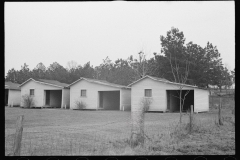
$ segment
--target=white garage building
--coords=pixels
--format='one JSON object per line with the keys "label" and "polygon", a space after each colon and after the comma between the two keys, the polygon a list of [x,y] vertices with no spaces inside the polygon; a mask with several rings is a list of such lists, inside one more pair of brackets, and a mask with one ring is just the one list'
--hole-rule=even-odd
{"label": "white garage building", "polygon": [[[70,91],[68,87],[66,87],[70,84],[61,83],[55,80],[37,79],[29,78],[31,79],[29,79],[20,85],[21,89],[21,96],[28,95],[32,96],[34,101],[34,107],[43,107],[62,108],[69,108],[70,95]],[[23,104],[21,101],[21,106],[23,106]]]}
{"label": "white garage building", "polygon": [[84,110],[85,109],[93,109],[98,110],[102,109],[107,110],[130,110],[131,108],[131,91],[130,87],[120,85],[107,82],[108,81],[92,79],[81,77],[80,79],[76,81],[69,85],[70,89],[70,109],[77,109],[77,107],[76,103],[79,102],[83,103],[85,106]]}
{"label": "white garage building", "polygon": [[19,85],[20,85],[20,84],[9,82],[5,82],[5,106],[20,106],[21,97],[21,93]]}
{"label": "white garage building", "polygon": [[[179,112],[179,108],[180,104],[179,99],[179,86],[180,84],[168,81],[168,80],[160,78],[149,76],[148,75],[128,85],[128,87],[131,87],[131,106],[132,110],[137,110],[140,104],[140,102],[143,98],[147,98],[151,99],[152,102],[150,106],[149,111],[175,112]],[[183,86],[182,91],[182,96],[187,92],[189,91],[184,102],[183,111],[186,110],[185,111],[189,109],[191,104],[192,105],[193,105],[194,112],[204,112],[209,111],[209,91],[204,89],[201,89],[196,86],[181,84]]]}

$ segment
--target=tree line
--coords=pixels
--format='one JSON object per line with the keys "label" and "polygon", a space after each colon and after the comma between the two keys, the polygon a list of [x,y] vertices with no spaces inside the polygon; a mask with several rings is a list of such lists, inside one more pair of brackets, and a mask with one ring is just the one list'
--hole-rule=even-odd
{"label": "tree line", "polygon": [[[220,55],[216,46],[209,42],[203,47],[190,41],[186,44],[183,32],[176,28],[172,27],[167,33],[166,36],[161,35],[160,38],[161,49],[159,53],[153,53],[153,57],[147,60],[143,51],[141,51],[137,54],[138,58],[134,59],[132,55],[125,59],[120,58],[113,62],[113,61],[106,57],[101,64],[95,67],[91,66],[89,61],[83,65],[79,65],[74,61],[69,61],[66,68],[54,61],[48,68],[41,62],[32,70],[30,70],[25,62],[19,71],[13,68],[8,71],[5,81],[10,81],[21,84],[29,78],[40,79],[45,79],[56,80],[60,82],[69,84],[75,81],[81,77],[92,78],[94,79],[105,80],[109,82],[123,85],[127,85],[140,78],[147,75],[163,78],[173,82],[176,78],[173,73],[176,72],[182,73],[186,72],[186,61],[188,62],[189,70],[188,77],[185,84],[195,85],[199,87],[207,88],[210,86],[218,86],[221,90],[223,86],[231,86],[235,78],[235,68],[233,71],[229,71],[223,64]],[[177,64],[178,70],[172,70],[171,63]]]}

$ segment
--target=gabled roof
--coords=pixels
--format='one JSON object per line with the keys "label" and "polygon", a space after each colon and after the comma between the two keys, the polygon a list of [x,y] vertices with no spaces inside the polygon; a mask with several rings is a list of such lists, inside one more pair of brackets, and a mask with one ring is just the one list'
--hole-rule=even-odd
{"label": "gabled roof", "polygon": [[85,80],[89,82],[99,84],[113,87],[122,88],[130,89],[130,87],[125,86],[121,85],[108,82],[104,80],[91,79],[89,78],[80,77],[80,79],[78,79],[78,80],[74,82],[67,86],[69,87],[78,82],[82,80]]}
{"label": "gabled roof", "polygon": [[207,89],[200,88],[196,86],[184,84],[173,82],[170,81],[163,78],[160,78],[146,75],[146,76],[128,85],[128,87],[130,87],[134,84],[146,78],[149,78],[155,81],[166,83],[182,86],[190,87],[195,88],[206,90]]}
{"label": "gabled roof", "polygon": [[58,82],[60,81],[53,80],[39,79],[37,79],[38,81],[51,84],[60,86],[65,87],[69,85],[69,84]]}
{"label": "gabled roof", "polygon": [[19,84],[20,86],[20,84],[15,83],[8,81],[9,82],[5,82],[5,89],[19,90],[20,90]]}
{"label": "gabled roof", "polygon": [[153,78],[151,79],[155,79],[161,81],[165,81],[170,82],[170,81],[164,78],[155,77],[153,76],[148,76],[148,75],[146,76]]}
{"label": "gabled roof", "polygon": [[69,84],[58,82],[60,81],[53,80],[39,79],[35,79],[31,78],[21,84],[20,87],[21,87],[28,82],[32,80],[36,82],[37,83],[45,84],[48,85],[57,87],[62,88],[67,88],[67,87]]}
{"label": "gabled roof", "polygon": [[129,87],[138,82],[146,78],[149,78],[156,81],[167,82],[171,82],[166,79],[157,77],[150,76],[148,75],[145,76],[139,79],[128,85]]}

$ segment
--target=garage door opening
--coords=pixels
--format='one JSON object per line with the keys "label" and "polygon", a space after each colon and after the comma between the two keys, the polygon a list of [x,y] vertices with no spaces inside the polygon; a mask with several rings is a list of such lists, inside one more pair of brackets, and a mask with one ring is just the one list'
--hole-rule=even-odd
{"label": "garage door opening", "polygon": [[[167,93],[167,110],[171,112],[179,112],[180,110],[180,99],[179,101],[180,90],[168,90],[166,91]],[[181,96],[183,100],[185,94],[188,92],[189,92],[185,97],[183,108],[183,112],[189,111],[190,110],[190,106],[193,105],[193,112],[194,110],[194,90],[182,90],[182,96]],[[183,101],[182,102],[183,104]]]}
{"label": "garage door opening", "polygon": [[9,93],[9,89],[5,89],[5,106],[8,106],[8,99]]}
{"label": "garage door opening", "polygon": [[44,91],[45,99],[45,107],[57,108],[61,108],[62,96],[62,90],[46,90]]}
{"label": "garage door opening", "polygon": [[110,110],[120,110],[120,91],[100,91],[98,92],[99,98],[99,109]]}

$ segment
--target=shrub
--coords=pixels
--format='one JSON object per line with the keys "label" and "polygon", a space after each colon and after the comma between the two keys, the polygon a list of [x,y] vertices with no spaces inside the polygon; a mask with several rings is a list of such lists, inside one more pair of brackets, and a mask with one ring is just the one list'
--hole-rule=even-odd
{"label": "shrub", "polygon": [[30,108],[34,106],[34,101],[33,97],[27,94],[22,96],[23,107],[28,108]]}
{"label": "shrub", "polygon": [[86,107],[86,103],[81,101],[77,100],[75,103],[77,109],[85,109]]}
{"label": "shrub", "polygon": [[144,112],[145,111],[148,111],[150,106],[152,102],[152,99],[148,98],[142,98],[141,103],[141,104],[143,107]]}

